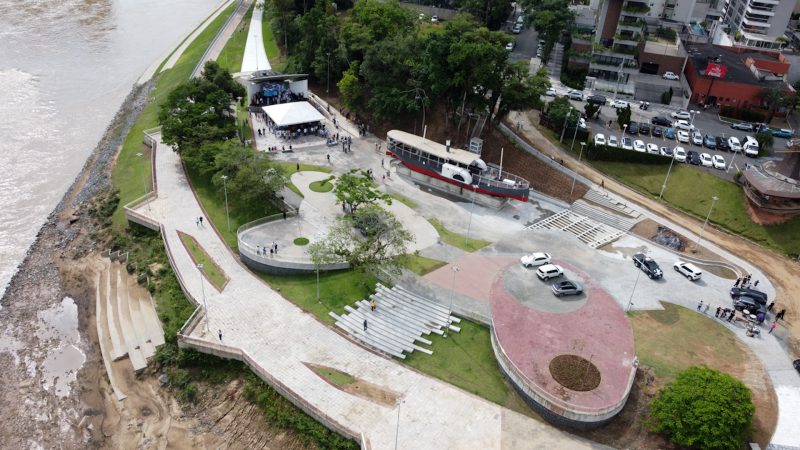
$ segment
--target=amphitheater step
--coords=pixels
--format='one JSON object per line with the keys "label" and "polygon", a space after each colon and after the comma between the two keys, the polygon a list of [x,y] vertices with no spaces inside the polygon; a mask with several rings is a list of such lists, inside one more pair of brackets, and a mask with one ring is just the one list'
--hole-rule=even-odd
{"label": "amphitheater step", "polygon": [[587,201],[599,205],[634,219],[638,218],[642,215],[638,211],[623,203],[611,198],[606,194],[597,190],[591,189],[582,197]]}
{"label": "amphitheater step", "polygon": [[126,396],[118,387],[111,365],[112,358],[110,352],[112,346],[109,334],[109,324],[107,318],[106,310],[108,293],[108,280],[109,272],[107,268],[96,274],[96,322],[97,336],[103,361],[115,398],[119,401],[125,400]]}
{"label": "amphitheater step", "polygon": [[116,273],[115,264],[109,264],[106,273],[105,281],[106,285],[105,308],[111,345],[110,354],[112,360],[115,361],[125,357],[127,353],[127,349],[124,342],[118,313]]}
{"label": "amphitheater step", "polygon": [[628,216],[622,216],[592,205],[583,200],[578,200],[573,203],[571,209],[580,214],[598,222],[604,223],[613,227],[626,231],[630,230],[639,221]]}
{"label": "amphitheater step", "polygon": [[116,276],[117,292],[116,301],[117,307],[117,311],[120,327],[129,358],[135,372],[139,372],[146,368],[147,363],[140,347],[128,304],[127,300],[128,296],[127,290],[128,290],[127,284],[123,279],[122,270],[124,270],[121,265],[115,264],[112,273]]}

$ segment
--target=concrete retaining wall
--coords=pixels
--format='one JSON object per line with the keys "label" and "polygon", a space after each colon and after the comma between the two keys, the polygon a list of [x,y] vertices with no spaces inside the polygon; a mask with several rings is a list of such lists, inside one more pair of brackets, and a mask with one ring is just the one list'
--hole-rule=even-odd
{"label": "concrete retaining wall", "polygon": [[[242,262],[253,270],[264,273],[279,275],[286,275],[307,274],[316,272],[316,266],[310,262],[289,261],[281,260],[278,258],[254,258],[248,252],[244,251],[240,248],[239,255]],[[323,272],[346,269],[350,266],[346,261],[340,263],[321,265],[319,270]]]}
{"label": "concrete retaining wall", "polygon": [[[467,202],[471,202],[473,198],[473,190],[467,189],[451,184],[439,179],[411,170],[401,163],[396,168],[396,173],[401,175],[422,186],[461,198]],[[502,208],[506,204],[507,199],[500,197],[490,196],[483,194],[475,193],[475,203],[484,206],[496,209]]]}

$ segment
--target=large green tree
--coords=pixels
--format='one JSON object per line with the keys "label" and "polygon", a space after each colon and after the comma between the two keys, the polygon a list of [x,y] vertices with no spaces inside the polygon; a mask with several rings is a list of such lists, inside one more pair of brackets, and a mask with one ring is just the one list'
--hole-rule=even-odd
{"label": "large green tree", "polygon": [[486,27],[492,30],[498,30],[505,24],[512,10],[512,0],[461,0],[459,3],[463,11],[470,13]]}
{"label": "large green tree", "polygon": [[344,55],[347,61],[363,61],[367,52],[375,43],[395,35],[406,35],[414,32],[415,24],[414,13],[407,9],[400,7],[396,1],[358,0],[349,17],[342,28],[340,37]]}
{"label": "large green tree", "polygon": [[317,2],[313,8],[297,20],[298,30],[302,38],[298,42],[290,58],[289,68],[291,71],[309,73],[317,80],[327,82],[328,72],[332,70],[331,75],[334,80],[338,79],[339,67],[337,50],[339,46],[338,37],[338,22],[334,14],[334,10],[330,3],[324,2]]}
{"label": "large green tree", "polygon": [[750,391],[743,383],[727,374],[705,367],[691,367],[678,374],[674,381],[665,386],[651,403],[652,429],[668,436],[672,442],[683,446],[713,450],[737,450],[743,448],[744,443],[751,430],[751,425],[755,409],[753,405]]}
{"label": "large green tree", "polygon": [[501,89],[493,91],[492,98],[499,100],[495,121],[501,121],[511,110],[521,111],[534,108],[541,109],[543,105],[541,97],[551,85],[545,69],[541,69],[535,76],[529,76],[529,69],[526,62],[519,62],[507,66]]}
{"label": "large green tree", "polygon": [[784,106],[789,103],[788,98],[781,90],[774,88],[769,88],[761,91],[759,95],[762,101],[763,106],[767,109],[767,114],[766,123],[769,124],[780,107]]}
{"label": "large green tree", "polygon": [[372,179],[365,170],[353,169],[343,174],[336,179],[333,191],[337,198],[338,203],[346,203],[350,208],[351,213],[356,213],[360,206],[370,204],[375,204],[380,201],[390,205],[392,201],[390,196],[376,188]]}

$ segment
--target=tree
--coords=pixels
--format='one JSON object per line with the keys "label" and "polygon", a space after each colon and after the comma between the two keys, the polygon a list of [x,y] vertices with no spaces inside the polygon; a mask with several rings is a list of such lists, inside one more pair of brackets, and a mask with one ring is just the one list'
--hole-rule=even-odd
{"label": "tree", "polygon": [[781,107],[785,105],[784,93],[780,90],[775,88],[763,89],[759,95],[762,100],[762,103],[767,110],[768,114],[765,122],[769,124],[774,116],[776,111]]}
{"label": "tree", "polygon": [[650,405],[652,420],[651,426],[654,431],[666,434],[672,442],[684,446],[716,450],[736,450],[742,448],[745,440],[751,429],[751,423],[755,409],[752,403],[750,390],[741,382],[728,375],[706,367],[691,367],[678,374],[674,381],[664,387]]}
{"label": "tree", "polygon": [[625,108],[617,108],[616,112],[617,116],[617,121],[621,128],[626,125],[630,122],[632,112],[629,105]]}
{"label": "tree", "polygon": [[374,204],[381,200],[390,205],[392,201],[391,196],[374,188],[372,177],[364,170],[353,169],[348,172],[343,174],[336,179],[333,192],[336,196],[339,203],[345,203],[349,205],[351,214],[355,214],[361,205]]}
{"label": "tree", "polygon": [[766,130],[755,133],[755,138],[759,145],[759,150],[765,153],[773,147],[774,141],[774,137],[769,130]]}
{"label": "tree", "polygon": [[358,74],[359,63],[355,60],[348,69],[343,74],[342,78],[337,84],[339,89],[341,102],[347,109],[355,111],[360,109],[364,101],[364,94],[362,85],[358,78]]}
{"label": "tree", "polygon": [[461,0],[459,3],[463,11],[470,13],[485,26],[492,30],[497,30],[501,28],[512,11],[511,0]]}
{"label": "tree", "polygon": [[584,107],[584,111],[586,115],[587,118],[592,118],[597,114],[598,114],[600,110],[600,106],[594,103],[588,103],[588,101]]}
{"label": "tree", "polygon": [[555,130],[560,131],[564,125],[566,119],[566,128],[572,128],[576,126],[578,121],[578,116],[577,112],[566,97],[558,97],[549,103],[545,112],[545,116]]}
{"label": "tree", "polygon": [[512,110],[520,111],[535,108],[540,109],[543,105],[541,98],[550,86],[550,82],[545,69],[540,69],[535,76],[531,77],[526,62],[518,62],[507,66],[501,89],[492,91],[492,102],[499,102],[495,119],[498,123]]}

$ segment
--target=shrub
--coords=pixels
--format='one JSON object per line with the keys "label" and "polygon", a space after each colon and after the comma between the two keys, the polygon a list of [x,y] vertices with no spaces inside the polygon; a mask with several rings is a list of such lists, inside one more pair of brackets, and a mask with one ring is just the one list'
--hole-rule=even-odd
{"label": "shrub", "polygon": [[671,104],[672,96],[672,90],[671,87],[669,91],[664,91],[661,95],[661,103],[667,105]]}
{"label": "shrub", "polygon": [[759,123],[764,122],[766,116],[762,112],[750,109],[742,109],[731,106],[722,106],[720,109],[720,115],[722,116],[749,122],[755,122]]}
{"label": "shrub", "polygon": [[664,433],[676,444],[696,448],[726,450],[736,450],[742,448],[746,438],[749,434],[755,409],[752,403],[750,390],[741,382],[728,375],[706,367],[691,367],[678,374],[674,381],[663,388],[651,403],[652,427],[653,431]]}

